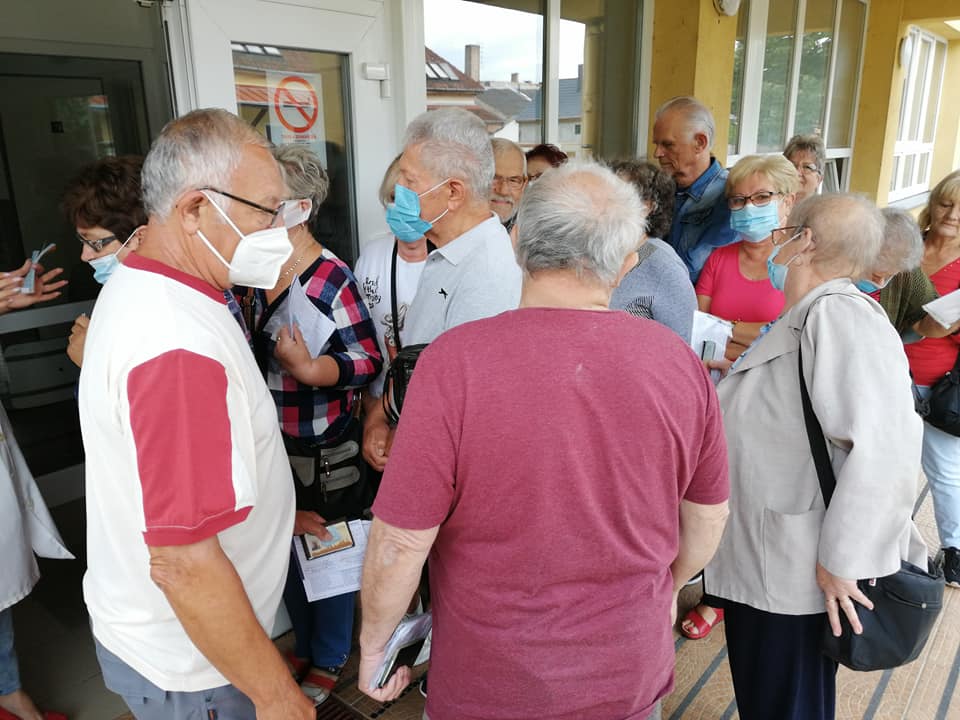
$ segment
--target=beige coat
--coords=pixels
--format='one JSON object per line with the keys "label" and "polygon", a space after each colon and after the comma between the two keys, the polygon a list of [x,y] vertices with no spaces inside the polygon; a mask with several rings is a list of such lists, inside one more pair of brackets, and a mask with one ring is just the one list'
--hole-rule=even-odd
{"label": "beige coat", "polygon": [[[835,575],[850,579],[884,576],[899,570],[901,557],[925,567],[926,549],[910,518],[918,487],[923,423],[914,411],[907,361],[900,340],[881,307],[843,278],[820,285],[789,310],[750,349],[718,387],[728,445],[731,486],[730,515],[718,552],[705,573],[708,592],[768,612],[796,615],[825,612],[824,597],[814,578],[817,561]],[[799,387],[798,348],[802,341],[804,374],[814,410],[826,435],[837,488],[826,512],[806,434]]]}

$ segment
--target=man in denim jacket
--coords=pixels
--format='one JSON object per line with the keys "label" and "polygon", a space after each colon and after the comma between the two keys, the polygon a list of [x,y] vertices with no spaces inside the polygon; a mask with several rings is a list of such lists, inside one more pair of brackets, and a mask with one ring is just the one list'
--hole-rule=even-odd
{"label": "man in denim jacket", "polygon": [[730,228],[730,215],[724,192],[727,172],[710,153],[714,139],[715,125],[713,117],[708,108],[694,98],[682,96],[671,99],[662,105],[656,113],[653,135],[656,158],[662,168],[673,176],[677,184],[675,212],[669,236],[665,239],[677,252],[689,270],[691,282],[695,283],[706,260],[712,250],[736,241],[739,236]]}

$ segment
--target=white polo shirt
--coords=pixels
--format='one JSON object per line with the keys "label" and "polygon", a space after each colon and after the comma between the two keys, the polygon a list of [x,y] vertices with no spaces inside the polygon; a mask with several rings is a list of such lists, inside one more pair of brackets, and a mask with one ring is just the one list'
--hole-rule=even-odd
{"label": "white polo shirt", "polygon": [[188,545],[215,536],[238,573],[259,622],[268,631],[273,625],[287,571],[294,514],[294,490],[272,400],[239,325],[229,311],[222,292],[199,279],[133,253],[103,288],[90,322],[79,389],[79,409],[86,459],[86,487],[88,568],[83,584],[94,635],[107,649],[160,688],[170,691],[199,691],[229,683],[194,646],[160,589],[151,579],[148,546]]}
{"label": "white polo shirt", "polygon": [[447,244],[430,253],[420,279],[419,287],[407,313],[409,325],[404,334],[404,341],[411,344],[429,343],[446,330],[466,322],[494,315],[518,307],[521,287],[521,272],[517,263],[510,238],[497,216],[491,212],[491,216]]}

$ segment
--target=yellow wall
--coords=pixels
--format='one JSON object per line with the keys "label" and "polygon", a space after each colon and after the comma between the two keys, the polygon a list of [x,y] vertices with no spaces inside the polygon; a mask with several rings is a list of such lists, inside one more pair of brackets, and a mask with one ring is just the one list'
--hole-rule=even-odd
{"label": "yellow wall", "polygon": [[[650,100],[650,127],[652,133],[654,112],[663,102],[678,95],[692,95],[709,107],[714,115],[716,127],[713,152],[721,163],[725,164],[726,158],[733,73],[733,56],[737,21],[736,17],[719,16],[711,0],[670,0],[655,3],[654,16]],[[648,137],[647,153],[652,152]]]}
{"label": "yellow wall", "polygon": [[856,130],[852,153],[850,190],[867,194],[880,205],[886,205],[892,175],[893,153],[899,115],[902,75],[897,59],[901,29],[902,0],[871,3],[867,23],[865,50],[863,60]]}

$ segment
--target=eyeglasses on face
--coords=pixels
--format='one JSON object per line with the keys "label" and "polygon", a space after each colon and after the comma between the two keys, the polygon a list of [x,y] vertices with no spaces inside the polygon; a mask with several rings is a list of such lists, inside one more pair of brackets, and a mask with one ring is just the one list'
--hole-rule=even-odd
{"label": "eyeglasses on face", "polygon": [[772,243],[776,246],[785,244],[799,236],[805,227],[804,225],[799,225],[795,226],[787,226],[776,228],[771,232]]}
{"label": "eyeglasses on face", "polygon": [[79,233],[75,233],[76,238],[81,242],[96,252],[101,252],[105,246],[113,242],[115,242],[119,239],[114,235],[109,235],[102,238],[91,240],[86,238]]}
{"label": "eyeglasses on face", "polygon": [[795,163],[794,165],[798,172],[804,175],[814,175],[812,174],[821,175],[819,168],[815,164],[811,163],[803,163],[797,164]]}
{"label": "eyeglasses on face", "polygon": [[511,176],[507,177],[499,175],[495,175],[493,181],[493,185],[501,185],[505,184],[514,189],[518,189],[522,186],[526,179],[524,176]]}
{"label": "eyeglasses on face", "polygon": [[200,188],[200,190],[213,192],[246,205],[270,216],[271,220],[269,226],[274,227],[285,207],[286,202],[281,202],[277,208],[272,209],[236,195],[213,187],[208,186]]}
{"label": "eyeglasses on face", "polygon": [[730,210],[739,210],[744,208],[748,202],[755,206],[760,207],[768,205],[774,197],[784,194],[780,192],[761,191],[750,195],[737,195],[729,197],[727,202]]}

